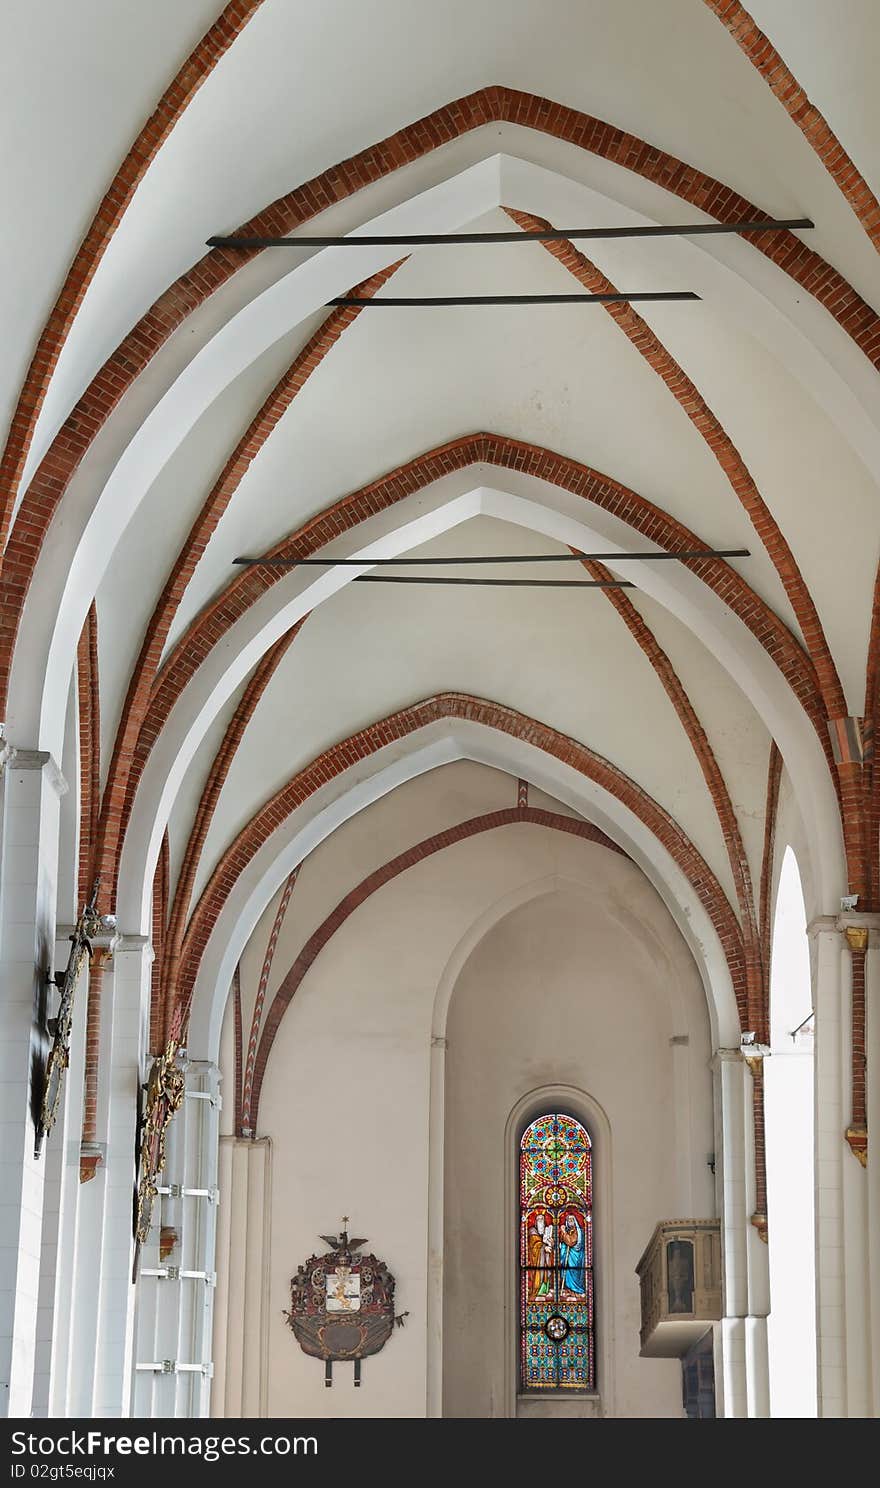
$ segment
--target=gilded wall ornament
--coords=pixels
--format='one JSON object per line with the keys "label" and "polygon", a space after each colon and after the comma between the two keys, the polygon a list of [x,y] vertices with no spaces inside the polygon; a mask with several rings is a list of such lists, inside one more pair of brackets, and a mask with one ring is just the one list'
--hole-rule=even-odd
{"label": "gilded wall ornament", "polygon": [[134,1272],[136,1277],[140,1247],[148,1238],[152,1220],[153,1202],[158,1192],[158,1180],[165,1167],[166,1155],[165,1149],[167,1130],[173,1116],[181,1106],[185,1090],[184,1076],[177,1064],[178,1046],[176,1038],[172,1037],[163,1053],[154,1058],[147,1086],[140,1140],[138,1184],[135,1211],[134,1237],[136,1242]]}
{"label": "gilded wall ornament", "polygon": [[845,1138],[853,1154],[863,1168],[867,1168],[868,1152],[868,1135],[866,1127],[855,1127],[851,1126],[846,1129]]}
{"label": "gilded wall ornament", "polygon": [[361,1359],[380,1351],[390,1336],[395,1323],[401,1327],[407,1314],[394,1314],[395,1280],[385,1262],[371,1254],[356,1254],[366,1242],[365,1238],[348,1238],[346,1215],[339,1236],[321,1235],[330,1252],[322,1256],[313,1255],[299,1267],[291,1282],[291,1307],[283,1314],[305,1354],[325,1361],[325,1386],[331,1386],[333,1361],[353,1360],[355,1387],[361,1384]]}
{"label": "gilded wall ornament", "polygon": [[43,1073],[40,1101],[35,1120],[35,1158],[39,1158],[44,1140],[55,1124],[59,1106],[64,1074],[69,1064],[69,1051],[75,992],[84,964],[93,955],[92,939],[102,931],[104,923],[96,908],[99,880],[95,881],[90,900],[82,910],[70,939],[72,946],[67,966],[60,982],[56,976],[49,979],[49,984],[60,989],[60,1001],[56,1017],[46,1020],[51,1042]]}

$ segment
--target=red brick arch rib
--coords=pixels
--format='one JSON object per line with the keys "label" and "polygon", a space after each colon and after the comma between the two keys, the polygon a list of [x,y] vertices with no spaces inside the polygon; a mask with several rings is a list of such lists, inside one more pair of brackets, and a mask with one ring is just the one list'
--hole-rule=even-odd
{"label": "red brick arch rib", "polygon": [[151,969],[151,993],[149,1026],[151,1037],[151,1049],[155,1048],[152,1035],[161,1022],[161,974],[167,930],[170,892],[170,849],[169,836],[167,828],[163,835],[161,848],[154,878],[152,892],[152,944],[154,957]]}
{"label": "red brick arch rib", "polygon": [[186,60],[131,147],[105,195],[68,272],[57,301],[43,329],[18,400],[0,467],[0,489],[4,493],[0,521],[0,553],[5,545],[10,517],[21,475],[45,395],[66,338],[95,273],[118,226],[148,168],[199,88],[264,0],[231,0]]}
{"label": "red brick arch rib", "polygon": [[160,971],[161,999],[156,1026],[151,1029],[153,1048],[158,1051],[165,1046],[167,1032],[168,988],[176,980],[188,911],[199,861],[213,816],[231,765],[248,725],[267,686],[284,655],[305,621],[301,621],[277,641],[262,657],[249,681],[210,768],[187,843],[173,899]]}
{"label": "red brick arch rib", "polygon": [[526,806],[500,810],[469,819],[423,840],[370,873],[343,898],[311,935],[282,981],[270,1006],[254,1061],[253,1087],[238,1135],[250,1136],[257,1126],[261,1088],[271,1048],[283,1017],[304,977],[320,953],[349,917],[376,892],[399,875],[438,852],[481,834],[510,825],[531,824],[566,833],[595,842],[626,857],[622,849],[591,823],[539,808]]}
{"label": "red brick arch rib", "polygon": [[243,1048],[241,987],[240,964],[235,967],[232,985],[234,1056],[234,1120],[236,1134],[241,1130],[242,1088],[242,1056]]}
{"label": "red brick arch rib", "polygon": [[[309,181],[257,214],[242,230],[256,234],[288,234],[330,206],[460,136],[491,123],[508,122],[545,133],[631,170],[722,222],[763,215],[761,210],[729,187],[642,140],[593,117],[534,95],[494,85],[451,103]],[[100,428],[128,389],[175,330],[253,255],[214,249],[169,288],[119,345],[80,399],[33,477],[11,536],[0,581],[0,707],[5,703],[10,663],[24,601],[44,536],[69,482]],[[875,366],[880,364],[880,318],[837,271],[792,234],[750,239],[758,249],[826,308]]]}
{"label": "red brick arch rib", "polygon": [[[547,449],[500,435],[482,432],[468,435],[433,449],[333,504],[271,550],[273,556],[309,555],[358,524],[444,476],[477,463],[520,471],[571,491],[630,524],[641,537],[668,550],[709,546],[688,528],[639,495],[592,468]],[[283,576],[279,570],[253,569],[242,571],[195,619],[173,649],[157,678],[129,768],[126,795],[106,807],[119,815],[118,840],[121,846],[138,784],[152,748],[175,703],[210,652],[237,620]],[[743,621],[780,669],[814,725],[831,768],[831,750],[815,670],[792,633],[732,567],[716,560],[695,560],[687,565]],[[107,881],[114,884],[119,862],[118,856]]]}
{"label": "red brick arch rib", "polygon": [[[690,699],[668,656],[630,598],[621,590],[608,589],[603,591],[622,619],[636,643],[650,662],[680,721],[699,765],[719,822],[736,890],[743,939],[748,998],[749,1027],[765,1032],[767,1001],[760,939],[750,869],[732,801],[709,740]],[[584,567],[597,579],[612,579],[610,571],[601,563],[585,562]]]}
{"label": "red brick arch rib", "polygon": [[181,1021],[187,1019],[198,969],[212,930],[238,880],[260,848],[297,808],[352,766],[377,754],[380,750],[432,724],[449,720],[472,721],[538,748],[606,790],[633,812],[668,852],[691,885],[716,930],[729,967],[740,1017],[747,1015],[748,1000],[742,936],[736,916],[712,870],[674,819],[644,790],[617,767],[582,744],[543,723],[494,702],[458,693],[442,693],[395,713],[331,747],[289,781],[251,819],[220,858],[196,906],[187,929],[175,995]]}
{"label": "red brick arch rib", "polygon": [[[758,922],[765,991],[763,1022],[755,1028],[759,1041],[770,1045],[770,994],[772,931],[772,892],[779,790],[782,771],[782,757],[775,740],[771,740],[768,763],[768,773],[764,817],[764,836],[759,897],[759,915]],[[765,1128],[765,1103],[762,1061],[758,1061],[753,1070],[753,1106],[756,1192],[752,1221],[763,1239],[767,1234],[767,1184]]]}
{"label": "red brick arch rib", "polygon": [[[842,686],[814,603],[787,542],[765,502],[739,452],[697,388],[632,305],[612,303],[603,307],[670,391],[719,464],[772,561],[786,591],[818,675],[824,701],[830,717],[844,716],[847,711]],[[542,246],[568,270],[590,293],[616,293],[616,287],[571,242],[546,242]],[[529,214],[508,209],[508,215],[524,230],[545,230],[550,224]]]}
{"label": "red brick arch rib", "polygon": [[100,696],[97,609],[92,602],[79,640],[77,652],[77,689],[80,775],[80,837],[78,857],[78,896],[81,905],[88,900],[92,888],[99,816],[101,767],[100,760]]}
{"label": "red brick arch rib", "polygon": [[[768,764],[768,772],[764,816],[764,836],[759,904],[759,925],[769,1007],[769,997],[773,920],[772,890],[775,855],[775,839],[779,793],[783,762],[781,754],[774,740],[771,740]],[[763,1040],[769,1044],[769,1037]]]}
{"label": "red brick arch rib", "polygon": [[246,1136],[252,1135],[252,1099],[254,1072],[264,1004],[267,987],[279,935],[302,864],[297,864],[287,878],[274,919],[262,965],[256,996],[254,1002],[242,1084],[239,1131]]}
{"label": "red brick arch rib", "polygon": [[865,806],[868,863],[871,883],[870,907],[875,910],[880,904],[880,761],[877,754],[880,749],[880,566],[878,566],[875,582],[867,664],[864,712],[865,741],[866,745],[862,787]]}
{"label": "red brick arch rib", "polygon": [[[115,863],[120,846],[121,819],[117,804],[124,799],[138,735],[143,724],[151,690],[173,619],[187,586],[219,522],[251,464],[300,390],[343,334],[361,312],[358,308],[342,307],[331,313],[282,375],[230,455],[183,544],[150,618],[138,658],[132,672],[117,731],[106,782],[98,833],[97,854],[106,896],[112,891]],[[372,297],[400,266],[394,264],[354,288],[351,294]]]}
{"label": "red brick arch rib", "polygon": [[730,33],[744,54],[759,72],[830,174],[876,248],[880,251],[880,204],[818,109],[809,98],[768,38],[758,27],[749,13],[738,0],[703,0]]}

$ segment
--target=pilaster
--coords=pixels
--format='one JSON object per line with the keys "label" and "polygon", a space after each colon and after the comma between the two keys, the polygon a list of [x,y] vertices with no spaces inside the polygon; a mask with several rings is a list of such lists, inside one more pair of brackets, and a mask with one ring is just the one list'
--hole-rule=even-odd
{"label": "pilaster", "polygon": [[45,1172],[45,1159],[35,1159],[33,1107],[38,1093],[33,1084],[34,1070],[39,1070],[46,1055],[45,1021],[55,942],[55,914],[60,798],[67,787],[55,761],[44,751],[9,749],[0,781],[0,983],[4,992],[0,1004],[0,1413],[23,1417],[31,1413],[36,1353]]}
{"label": "pilaster", "polygon": [[752,1076],[740,1048],[717,1050],[713,1060],[716,1137],[716,1187],[721,1218],[724,1313],[720,1329],[718,1396],[719,1413],[726,1417],[764,1417],[769,1415],[769,1369],[766,1320],[769,1309],[769,1272],[767,1248],[752,1220],[755,1212],[754,1130]]}
{"label": "pilaster", "polygon": [[107,994],[101,1024],[101,1080],[98,1093],[97,1140],[105,1144],[106,1158],[97,1182],[84,1185],[86,1191],[101,1182],[103,1192],[98,1299],[98,1324],[92,1411],[96,1417],[117,1417],[130,1414],[133,1353],[134,1291],[131,1276],[133,1258],[132,1199],[138,1096],[145,1045],[145,1023],[150,1001],[150,971],[154,952],[147,938],[139,935],[122,935],[113,953],[112,997]]}
{"label": "pilaster", "polygon": [[860,1154],[867,1146],[865,1107],[860,1105],[853,1071],[864,1068],[857,1045],[865,1024],[857,1006],[860,990],[856,979],[856,1002],[854,1006],[854,968],[858,979],[868,937],[868,921],[879,917],[846,913],[816,918],[807,929],[815,944],[813,968],[815,1023],[816,1134],[816,1240],[818,1407],[821,1417],[861,1417],[868,1414],[871,1388],[868,1203],[867,1177]]}
{"label": "pilaster", "polygon": [[212,1333],[216,1272],[216,1236],[218,1197],[219,1098],[220,1072],[211,1062],[186,1059],[184,1053],[179,1061],[184,1067],[186,1086],[183,1104],[169,1125],[166,1140],[166,1165],[153,1209],[150,1235],[142,1250],[137,1292],[136,1356],[134,1370],[134,1414],[142,1416],[206,1417],[209,1413],[213,1371]]}
{"label": "pilaster", "polygon": [[[80,1135],[83,1109],[83,1081],[89,976],[91,968],[88,963],[74,1002],[69,1051],[69,1070],[65,1078],[57,1121],[44,1144],[46,1168],[44,1197],[36,1368],[32,1414],[47,1417],[68,1415],[67,1387],[70,1375],[71,1299],[78,1224]],[[69,952],[71,925],[56,927],[55,966],[62,967]]]}
{"label": "pilaster", "polygon": [[215,1378],[210,1411],[213,1417],[234,1416],[253,1418],[265,1414],[266,1380],[265,1340],[267,1329],[267,1281],[269,1270],[269,1208],[271,1200],[271,1146],[268,1138],[250,1140],[224,1136],[220,1138],[220,1199],[217,1256],[218,1282],[216,1303],[218,1324],[214,1339]]}

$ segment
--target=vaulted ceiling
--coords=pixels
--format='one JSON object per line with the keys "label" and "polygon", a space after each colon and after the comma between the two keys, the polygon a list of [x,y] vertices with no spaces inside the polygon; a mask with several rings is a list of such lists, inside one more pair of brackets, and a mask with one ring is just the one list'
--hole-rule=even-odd
{"label": "vaulted ceiling", "polygon": [[[872,0],[751,0],[552,0],[368,0],[231,0],[156,0],[148,7],[53,2],[8,14],[3,66],[5,249],[0,414],[5,431],[2,590],[8,737],[64,756],[79,774],[81,880],[101,870],[104,895],[135,921],[156,876],[160,940],[171,920],[178,941],[167,994],[188,954],[191,984],[204,941],[240,875],[308,794],[291,786],[333,750],[314,787],[365,777],[367,756],[416,730],[410,710],[437,697],[431,727],[456,716],[552,753],[583,748],[610,768],[628,812],[675,826],[665,845],[704,903],[725,904],[739,932],[746,999],[759,996],[766,945],[767,801],[784,760],[814,849],[840,855],[823,890],[877,896],[875,845],[863,846],[867,783],[834,773],[828,720],[872,718],[877,705],[875,590],[880,544],[879,98],[880,32]],[[686,548],[749,548],[728,562],[553,565],[553,576],[632,579],[632,590],[466,588],[352,584],[353,570],[248,570],[232,566],[240,554],[467,556]],[[772,234],[404,248],[206,249],[206,238],[236,230],[342,236],[733,221],[755,215],[813,220],[815,229]],[[350,310],[326,305],[359,284],[368,297],[694,290],[697,302]],[[75,688],[80,756],[64,740],[66,698]],[[392,716],[408,720],[365,745],[366,730]]]}

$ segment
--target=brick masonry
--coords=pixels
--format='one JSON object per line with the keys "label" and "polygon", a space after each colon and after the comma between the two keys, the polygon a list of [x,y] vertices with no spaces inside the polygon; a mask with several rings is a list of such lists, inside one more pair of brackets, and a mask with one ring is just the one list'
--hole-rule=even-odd
{"label": "brick masonry", "polygon": [[161,991],[156,1023],[151,1029],[151,1042],[157,1051],[164,1048],[167,1037],[167,1021],[169,1009],[169,989],[176,981],[194,881],[205,840],[230,766],[261,697],[284,654],[298,633],[299,625],[279,639],[265,654],[255,669],[225,734],[207,777],[188,839],[172,903],[159,974]]}
{"label": "brick masonry", "polygon": [[764,833],[759,904],[759,921],[761,952],[766,984],[769,1010],[769,995],[772,937],[773,885],[775,838],[779,789],[783,764],[782,757],[775,740],[771,740],[768,765],[768,773],[764,817]]}
{"label": "brick masonry", "polygon": [[880,249],[880,204],[818,109],[809,98],[768,38],[757,26],[749,13],[738,0],[703,0],[727,29],[745,55],[762,76],[821,161],[850,205],[875,247]]}
{"label": "brick masonry", "polygon": [[97,609],[94,601],[90,607],[77,648],[77,690],[80,778],[80,830],[78,876],[78,897],[80,906],[88,901],[93,883],[100,803],[100,698]]}
{"label": "brick masonry", "polygon": [[239,1123],[236,1129],[240,1135],[251,1136],[255,1128],[255,1119],[252,1113],[253,1082],[258,1043],[267,987],[279,935],[302,866],[300,863],[288,876],[274,919],[264,957],[253,1009],[241,1094]]}

